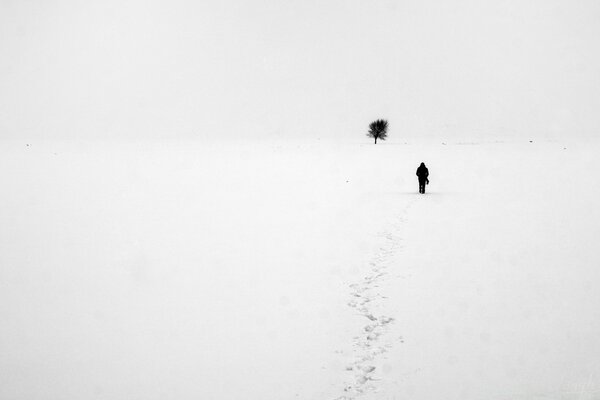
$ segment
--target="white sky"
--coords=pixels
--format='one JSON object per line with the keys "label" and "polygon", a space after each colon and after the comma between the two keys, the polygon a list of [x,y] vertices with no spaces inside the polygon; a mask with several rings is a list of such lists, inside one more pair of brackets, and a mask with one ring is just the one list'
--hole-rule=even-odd
{"label": "white sky", "polygon": [[189,1],[106,0],[102,1],[0,1],[0,138],[211,137],[221,133],[236,137],[358,136],[366,133],[368,123],[379,116],[390,119],[390,136],[447,135],[493,136],[503,134],[530,136],[590,135],[600,132],[600,3],[596,1],[550,0],[449,1],[409,0]]}

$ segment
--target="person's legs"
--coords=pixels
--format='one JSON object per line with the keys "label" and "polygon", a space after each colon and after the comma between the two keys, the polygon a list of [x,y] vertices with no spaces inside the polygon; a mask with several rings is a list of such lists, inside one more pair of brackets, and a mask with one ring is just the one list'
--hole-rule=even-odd
{"label": "person's legs", "polygon": [[425,193],[425,180],[419,179],[419,193]]}

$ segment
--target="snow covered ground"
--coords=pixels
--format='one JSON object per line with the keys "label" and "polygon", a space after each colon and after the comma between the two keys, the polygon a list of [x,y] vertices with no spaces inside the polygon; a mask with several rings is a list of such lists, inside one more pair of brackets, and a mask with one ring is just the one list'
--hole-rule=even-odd
{"label": "snow covered ground", "polygon": [[[492,142],[327,143],[309,139],[304,142],[115,142],[111,143],[3,142],[0,160],[0,399],[355,399],[600,399],[600,302],[597,240],[600,230],[597,142],[511,140]],[[431,181],[426,195],[418,195],[415,169],[422,160],[430,167]]]}

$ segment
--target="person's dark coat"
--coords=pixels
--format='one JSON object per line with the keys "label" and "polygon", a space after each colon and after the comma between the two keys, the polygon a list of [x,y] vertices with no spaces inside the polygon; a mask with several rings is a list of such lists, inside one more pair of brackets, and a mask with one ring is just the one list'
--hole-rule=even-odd
{"label": "person's dark coat", "polygon": [[416,175],[417,175],[420,182],[426,182],[428,179],[429,173],[427,168],[424,163],[421,163],[421,164],[416,171]]}
{"label": "person's dark coat", "polygon": [[429,176],[429,172],[427,168],[424,163],[421,163],[416,172],[417,177],[418,175],[419,187],[419,193],[425,194],[425,185],[429,183],[428,176]]}

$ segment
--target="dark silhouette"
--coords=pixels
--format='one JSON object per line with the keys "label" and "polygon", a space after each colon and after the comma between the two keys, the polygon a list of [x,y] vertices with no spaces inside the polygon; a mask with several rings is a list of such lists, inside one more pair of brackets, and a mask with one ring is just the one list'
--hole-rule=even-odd
{"label": "dark silhouette", "polygon": [[425,194],[425,188],[426,184],[429,184],[428,175],[429,177],[429,172],[427,168],[423,162],[422,162],[416,171],[416,175],[418,176],[419,186],[419,193]]}
{"label": "dark silhouette", "polygon": [[378,119],[369,125],[369,131],[367,136],[375,138],[375,145],[378,139],[385,140],[387,136],[387,132],[388,124],[387,120],[382,119]]}

